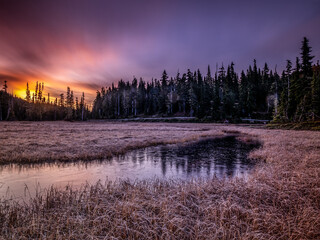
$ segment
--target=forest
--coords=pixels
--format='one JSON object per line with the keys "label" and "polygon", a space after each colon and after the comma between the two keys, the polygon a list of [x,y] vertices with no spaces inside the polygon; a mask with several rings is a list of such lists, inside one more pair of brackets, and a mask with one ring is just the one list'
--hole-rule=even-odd
{"label": "forest", "polygon": [[210,121],[217,121],[240,122],[242,118],[259,119],[267,119],[282,122],[297,122],[309,120],[316,120],[320,118],[320,69],[319,62],[313,64],[312,50],[308,40],[305,36],[301,45],[300,57],[296,58],[294,66],[291,60],[287,60],[286,69],[279,75],[276,70],[269,69],[267,62],[262,69],[257,67],[256,60],[244,71],[239,74],[235,72],[233,62],[227,66],[221,65],[213,74],[209,65],[205,76],[198,70],[193,72],[189,68],[186,73],[179,73],[174,77],[169,77],[165,69],[160,79],[154,79],[150,81],[134,78],[131,83],[122,80],[108,88],[103,87],[97,93],[91,110],[85,102],[84,92],[80,99],[74,96],[73,91],[67,86],[66,97],[63,93],[52,102],[49,93],[47,97],[43,96],[44,84],[36,83],[35,92],[31,97],[28,82],[26,88],[26,99],[17,98],[7,92],[7,81],[4,81],[3,88],[0,92],[0,120],[85,120],[89,118],[98,119],[110,119],[133,118],[139,116],[174,117],[189,116]]}
{"label": "forest", "polygon": [[36,82],[35,92],[31,96],[28,82],[26,89],[26,96],[24,100],[8,93],[7,89],[8,89],[7,81],[4,81],[3,90],[0,91],[0,120],[27,120],[38,121],[71,120],[85,120],[89,117],[91,113],[89,110],[88,106],[85,102],[85,96],[83,92],[79,102],[78,97],[74,97],[73,91],[68,86],[67,89],[66,98],[63,92],[60,94],[59,99],[55,97],[54,101],[50,101],[50,93],[48,93],[47,98],[43,96],[44,88],[44,83],[41,83]]}
{"label": "forest", "polygon": [[189,68],[186,73],[178,73],[174,78],[170,78],[164,69],[160,79],[153,79],[149,82],[135,78],[130,82],[119,81],[117,87],[113,84],[108,88],[102,88],[97,92],[92,111],[92,117],[100,119],[107,118],[127,118],[139,116],[194,116],[200,119],[210,119],[214,121],[224,121],[237,122],[242,118],[273,119],[285,122],[294,121],[314,120],[320,117],[320,64],[312,65],[311,49],[308,39],[304,37],[301,48],[301,56],[296,58],[294,68],[292,61],[287,60],[286,69],[279,75],[276,70],[272,71],[266,62],[263,69],[257,68],[256,60],[253,61],[253,65],[239,75],[235,71],[233,62],[226,67],[222,64],[213,75],[209,65],[205,76],[199,70],[192,72]]}

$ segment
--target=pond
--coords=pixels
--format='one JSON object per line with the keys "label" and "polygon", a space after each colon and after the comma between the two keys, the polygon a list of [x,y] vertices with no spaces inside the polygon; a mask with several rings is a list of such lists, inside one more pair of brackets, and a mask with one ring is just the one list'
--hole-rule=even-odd
{"label": "pond", "polygon": [[36,191],[53,185],[59,187],[63,187],[69,184],[76,187],[86,183],[96,183],[99,179],[103,182],[107,180],[130,179],[130,180],[155,178],[155,177],[163,179],[176,178],[185,180],[197,178],[226,177],[246,177],[250,170],[253,166],[253,162],[248,159],[248,153],[258,145],[249,145],[239,141],[234,137],[230,137],[202,140],[198,142],[179,145],[166,145],[150,147],[134,150],[129,152],[124,155],[101,161],[62,163],[26,164],[21,165],[17,164],[6,165],[0,166],[0,197],[8,197],[13,196],[17,198],[23,197],[34,196]]}

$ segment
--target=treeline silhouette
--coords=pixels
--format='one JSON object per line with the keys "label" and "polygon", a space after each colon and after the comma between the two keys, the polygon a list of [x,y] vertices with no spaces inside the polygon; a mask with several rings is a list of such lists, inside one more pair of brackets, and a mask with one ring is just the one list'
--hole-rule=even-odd
{"label": "treeline silhouette", "polygon": [[295,66],[293,69],[291,60],[287,60],[286,69],[282,72],[281,76],[275,71],[270,70],[266,62],[263,69],[258,68],[255,60],[246,71],[241,71],[240,77],[235,71],[233,62],[225,68],[222,64],[213,76],[209,65],[205,76],[198,70],[192,73],[190,69],[185,73],[179,73],[173,78],[169,78],[167,72],[163,71],[161,78],[146,82],[141,78],[134,78],[131,83],[120,80],[115,88],[114,84],[108,88],[103,87],[97,92],[92,111],[92,117],[97,119],[108,118],[128,118],[140,116],[194,116],[200,119],[209,119],[213,121],[227,121],[238,122],[241,118],[274,119],[281,121],[301,121],[320,118],[320,70],[319,63],[312,65],[311,49],[308,39],[304,37],[301,48],[301,56],[296,58]]}
{"label": "treeline silhouette", "polygon": [[59,97],[51,101],[50,95],[44,96],[44,84],[36,83],[35,90],[31,97],[28,82],[26,89],[26,98],[22,99],[15,97],[7,92],[7,81],[4,81],[3,87],[0,91],[0,120],[85,120],[89,118],[101,119],[105,118],[110,119],[152,116],[158,117],[183,116],[192,116],[211,121],[224,121],[237,122],[244,118],[257,119],[272,119],[283,122],[314,120],[320,119],[320,69],[319,62],[314,66],[312,62],[313,58],[308,38],[303,38],[300,56],[296,58],[294,68],[291,61],[287,60],[286,69],[279,75],[276,70],[272,71],[266,62],[262,69],[258,68],[255,59],[246,71],[242,71],[240,77],[235,71],[233,62],[227,66],[221,65],[213,75],[209,65],[205,76],[198,70],[194,72],[188,69],[186,73],[179,73],[174,77],[169,78],[168,73],[164,70],[160,79],[154,79],[150,82],[145,82],[142,78],[138,79],[134,78],[131,83],[120,80],[115,88],[114,84],[108,88],[102,88],[97,93],[91,113],[85,101],[84,92],[80,98],[74,97],[73,91],[68,87],[66,94],[62,93]]}
{"label": "treeline silhouette", "polygon": [[28,82],[26,89],[26,98],[24,99],[18,98],[7,92],[8,87],[7,85],[7,81],[4,81],[3,89],[0,92],[0,120],[31,120],[35,121],[50,120],[86,120],[91,114],[85,101],[84,92],[82,94],[79,102],[78,97],[74,97],[73,91],[68,86],[67,89],[66,96],[62,92],[59,98],[55,98],[54,101],[50,101],[50,93],[47,94],[47,98],[43,96],[44,90],[44,83],[36,83],[35,91],[31,96]]}

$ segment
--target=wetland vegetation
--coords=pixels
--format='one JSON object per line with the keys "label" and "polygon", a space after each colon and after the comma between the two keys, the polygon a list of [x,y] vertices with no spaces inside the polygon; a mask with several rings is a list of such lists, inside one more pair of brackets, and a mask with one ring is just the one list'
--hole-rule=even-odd
{"label": "wetland vegetation", "polygon": [[[2,197],[0,201],[0,233],[3,238],[27,238],[68,239],[100,238],[107,236],[120,239],[136,238],[145,239],[269,239],[316,239],[320,237],[320,190],[320,133],[308,131],[276,130],[233,125],[178,123],[116,123],[94,122],[76,123],[54,122],[15,122],[1,124],[3,149],[1,160],[2,164],[53,161],[75,161],[85,156],[90,159],[123,153],[133,149],[167,143],[178,143],[194,141],[209,137],[220,137],[232,134],[244,142],[261,142],[262,146],[249,154],[254,158],[259,162],[247,178],[214,178],[191,181],[150,179],[146,180],[124,180],[84,185],[80,188],[67,186],[63,188],[52,187],[38,194],[25,203]],[[75,140],[70,143],[70,137]],[[140,130],[143,124],[144,131]]]}

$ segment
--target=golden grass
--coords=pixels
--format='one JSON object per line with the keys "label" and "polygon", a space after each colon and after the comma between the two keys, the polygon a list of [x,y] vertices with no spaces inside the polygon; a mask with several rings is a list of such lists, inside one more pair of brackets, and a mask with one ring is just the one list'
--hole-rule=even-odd
{"label": "golden grass", "polygon": [[[74,141],[85,142],[97,137],[96,131],[90,132],[90,124],[97,129],[113,129],[108,136],[98,135],[104,139],[114,139],[131,134],[138,134],[133,139],[140,143],[144,141],[178,141],[196,139],[202,136],[225,134],[229,132],[247,134],[239,137],[244,141],[251,141],[248,136],[258,139],[263,143],[263,147],[253,152],[250,156],[264,160],[247,179],[214,179],[207,181],[200,180],[187,182],[151,180],[132,182],[125,181],[105,184],[98,183],[92,186],[87,185],[80,189],[67,188],[63,190],[52,188],[32,199],[29,205],[19,203],[6,199],[0,200],[0,236],[6,239],[28,239],[32,238],[51,239],[320,239],[320,132],[257,129],[244,127],[206,124],[134,123],[117,124],[95,123],[78,124],[74,126],[85,126],[86,134],[81,135],[86,139]],[[68,129],[64,123],[48,123],[48,125],[55,124],[61,128]],[[10,128],[7,124],[7,135],[16,136]],[[93,144],[87,146],[86,151],[96,150]],[[150,131],[150,139],[147,132],[142,131],[143,126]],[[8,154],[10,148],[5,143],[5,149]],[[39,135],[42,145],[46,141]],[[61,156],[67,151],[62,147]],[[19,123],[14,123],[17,129],[19,129]],[[69,143],[65,138],[61,143]],[[79,154],[83,150],[79,150],[74,154]],[[23,135],[21,142],[26,142]],[[19,160],[10,156],[15,162]],[[20,140],[16,139],[17,146]],[[32,153],[25,155],[31,157]],[[70,149],[75,149],[69,144]],[[47,138],[49,142],[54,141]]]}

